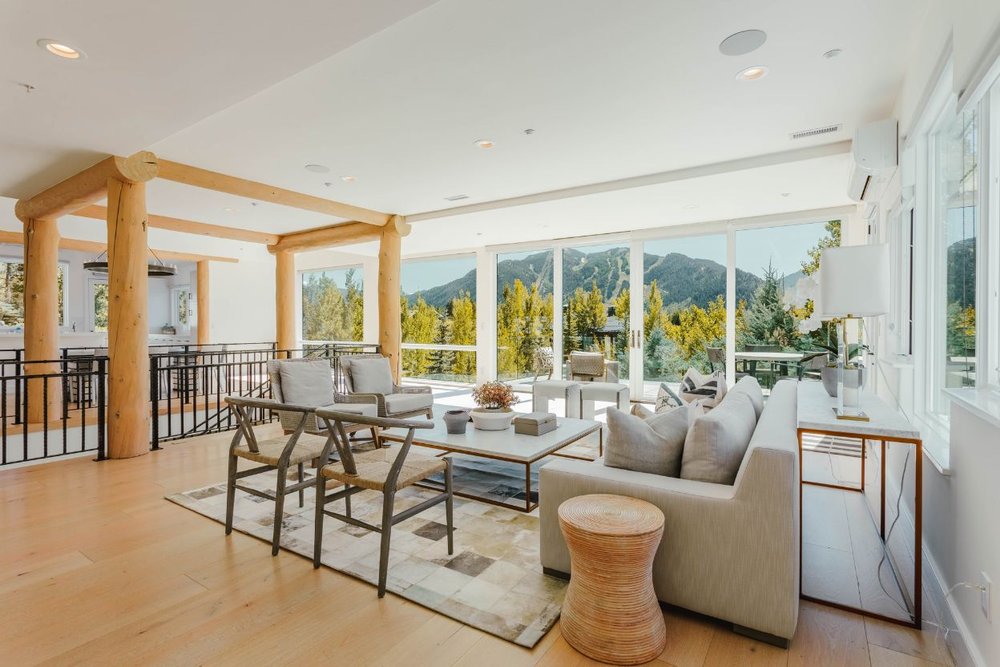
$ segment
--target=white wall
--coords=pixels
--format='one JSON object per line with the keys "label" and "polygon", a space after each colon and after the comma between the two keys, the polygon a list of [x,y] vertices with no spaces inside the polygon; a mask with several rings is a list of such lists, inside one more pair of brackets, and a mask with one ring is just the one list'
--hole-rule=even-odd
{"label": "white wall", "polygon": [[209,298],[211,310],[210,321],[210,341],[219,343],[238,342],[270,342],[275,340],[276,333],[275,318],[275,261],[242,260],[236,263],[212,262],[210,266],[210,281]]}

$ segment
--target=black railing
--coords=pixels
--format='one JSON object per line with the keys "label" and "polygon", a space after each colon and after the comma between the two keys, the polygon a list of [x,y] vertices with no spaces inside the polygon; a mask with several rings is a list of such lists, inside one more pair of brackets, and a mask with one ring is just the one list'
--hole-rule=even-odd
{"label": "black railing", "polygon": [[105,459],[107,357],[94,357],[89,366],[70,369],[65,360],[25,361],[18,355],[14,358],[0,359],[0,465],[9,465],[91,451],[96,452],[98,460]]}

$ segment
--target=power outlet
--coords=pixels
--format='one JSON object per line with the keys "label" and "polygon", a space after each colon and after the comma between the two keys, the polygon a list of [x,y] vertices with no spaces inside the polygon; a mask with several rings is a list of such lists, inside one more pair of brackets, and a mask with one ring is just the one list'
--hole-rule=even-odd
{"label": "power outlet", "polygon": [[982,611],[988,622],[992,622],[991,605],[991,594],[992,582],[990,578],[985,572],[981,572],[981,585],[982,587],[980,591],[981,607]]}

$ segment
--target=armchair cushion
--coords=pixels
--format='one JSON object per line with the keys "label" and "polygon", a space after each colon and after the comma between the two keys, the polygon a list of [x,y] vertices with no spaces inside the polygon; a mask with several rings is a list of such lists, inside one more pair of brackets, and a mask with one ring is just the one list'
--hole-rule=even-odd
{"label": "armchair cushion", "polygon": [[421,410],[429,408],[433,405],[433,395],[428,392],[422,392],[416,393],[410,392],[389,394],[385,396],[385,404],[386,412],[391,415]]}
{"label": "armchair cushion", "polygon": [[299,361],[287,362],[279,362],[278,369],[281,387],[281,396],[286,403],[308,407],[317,407],[329,404],[333,401],[334,389],[331,368],[328,361],[323,360],[306,362]]}
{"label": "armchair cushion", "polygon": [[349,366],[353,391],[357,393],[392,394],[394,390],[393,379],[388,360],[384,357],[365,357],[351,360]]}

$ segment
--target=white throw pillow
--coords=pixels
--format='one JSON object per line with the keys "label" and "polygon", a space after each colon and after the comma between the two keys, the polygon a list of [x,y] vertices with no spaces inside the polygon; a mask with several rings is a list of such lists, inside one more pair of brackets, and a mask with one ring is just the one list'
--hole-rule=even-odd
{"label": "white throw pillow", "polygon": [[391,394],[394,390],[394,384],[388,360],[386,357],[351,359],[350,364],[350,369],[353,391],[358,393]]}
{"label": "white throw pillow", "polygon": [[334,399],[334,387],[331,368],[329,362],[324,360],[315,361],[279,361],[278,370],[280,379],[282,399],[284,403],[306,407],[319,407],[331,404]]}
{"label": "white throw pillow", "polygon": [[658,389],[656,399],[654,411],[657,413],[679,407],[684,404],[684,400],[679,396],[665,383],[661,382]]}
{"label": "white throw pillow", "polygon": [[607,412],[609,434],[604,453],[604,466],[675,477],[680,474],[682,454],[688,427],[688,411],[686,407],[681,407],[644,419],[610,407]]}
{"label": "white throw pillow", "polygon": [[730,485],[734,483],[756,426],[756,417],[751,400],[745,393],[732,393],[715,408],[692,419],[683,448],[680,478]]}
{"label": "white throw pillow", "polygon": [[724,373],[720,371],[713,374],[705,375],[690,367],[682,379],[680,387],[682,400],[689,403],[699,401],[704,408],[712,408],[718,405],[726,394],[727,387]]}

